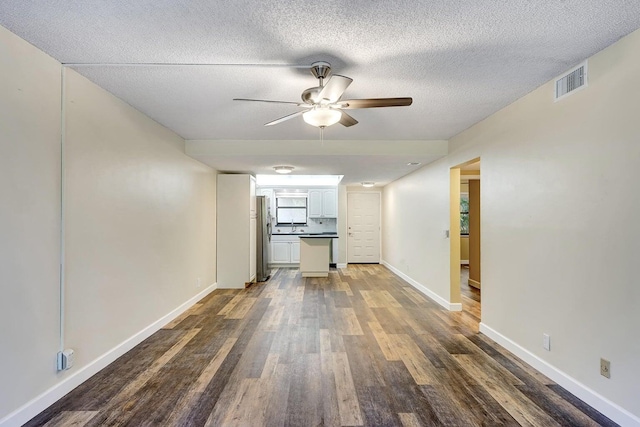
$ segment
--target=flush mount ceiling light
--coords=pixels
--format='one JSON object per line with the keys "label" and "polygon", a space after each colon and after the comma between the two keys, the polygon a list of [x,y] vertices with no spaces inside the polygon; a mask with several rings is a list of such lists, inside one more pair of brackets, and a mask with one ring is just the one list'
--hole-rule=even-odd
{"label": "flush mount ceiling light", "polygon": [[303,113],[303,120],[310,125],[322,128],[338,123],[341,119],[342,115],[342,112],[337,110],[326,107],[317,107],[313,109]]}
{"label": "flush mount ceiling light", "polygon": [[286,175],[274,174],[256,174],[256,185],[263,187],[284,187],[291,188],[290,186],[305,187],[318,186],[316,187],[337,186],[343,177],[342,175],[310,175],[290,174]]}
{"label": "flush mount ceiling light", "polygon": [[416,166],[422,164],[419,162],[410,162],[406,164],[408,165],[406,166]]}
{"label": "flush mount ceiling light", "polygon": [[373,187],[375,184],[375,182],[363,182],[361,183],[363,187]]}
{"label": "flush mount ceiling light", "polygon": [[273,168],[277,173],[282,174],[288,174],[292,172],[295,168],[292,166],[276,166]]}

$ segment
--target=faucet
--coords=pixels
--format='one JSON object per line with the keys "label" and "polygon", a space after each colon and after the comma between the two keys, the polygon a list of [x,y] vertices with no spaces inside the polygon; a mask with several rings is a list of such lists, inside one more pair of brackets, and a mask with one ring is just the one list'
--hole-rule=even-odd
{"label": "faucet", "polygon": [[296,230],[296,226],[294,224],[294,219],[292,219],[291,222],[291,232],[295,232]]}

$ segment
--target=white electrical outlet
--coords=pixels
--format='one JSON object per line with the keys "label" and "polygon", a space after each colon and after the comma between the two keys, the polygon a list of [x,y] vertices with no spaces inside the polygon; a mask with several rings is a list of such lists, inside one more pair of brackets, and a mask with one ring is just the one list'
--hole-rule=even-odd
{"label": "white electrical outlet", "polygon": [[74,361],[74,349],[65,349],[65,350],[57,353],[57,370],[60,371],[69,369],[73,367]]}
{"label": "white electrical outlet", "polygon": [[199,288],[201,287],[201,279],[202,278],[198,277],[196,283],[196,287]]}
{"label": "white electrical outlet", "polygon": [[600,371],[601,375],[607,378],[611,378],[610,363],[611,362],[607,360],[602,358],[600,360]]}
{"label": "white electrical outlet", "polygon": [[548,351],[550,351],[550,335],[545,333],[543,333],[543,348]]}

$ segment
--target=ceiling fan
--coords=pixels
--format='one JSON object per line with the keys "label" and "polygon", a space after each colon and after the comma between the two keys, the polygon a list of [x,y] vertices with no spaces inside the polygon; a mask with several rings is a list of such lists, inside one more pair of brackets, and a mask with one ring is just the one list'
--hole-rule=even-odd
{"label": "ceiling fan", "polygon": [[326,62],[314,62],[310,68],[311,73],[319,80],[319,85],[305,90],[302,94],[302,103],[296,102],[238,98],[233,99],[237,101],[244,101],[287,104],[291,104],[304,108],[304,110],[290,114],[265,124],[265,126],[272,126],[302,115],[305,123],[322,128],[338,123],[346,127],[355,125],[359,122],[343,110],[350,109],[375,108],[382,107],[407,106],[412,105],[412,98],[408,97],[398,98],[377,98],[341,100],[342,95],[351,83],[353,79],[339,75],[332,75],[325,85],[324,81],[331,72],[331,65]]}

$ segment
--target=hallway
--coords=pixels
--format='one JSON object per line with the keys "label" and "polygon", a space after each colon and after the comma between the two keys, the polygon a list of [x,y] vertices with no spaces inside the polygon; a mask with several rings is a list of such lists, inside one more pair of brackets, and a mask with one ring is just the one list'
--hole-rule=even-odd
{"label": "hallway", "polygon": [[278,269],[271,280],[243,290],[216,290],[182,315],[29,422],[27,426],[54,425],[268,426],[366,425],[370,426],[591,425],[616,425],[477,331],[477,320],[466,304],[480,304],[463,291],[464,312],[447,312],[381,265],[351,265],[346,269],[332,270],[328,279],[302,278],[297,269]]}
{"label": "hallway", "polygon": [[468,284],[469,273],[469,269],[468,265],[461,265],[460,284],[462,307],[463,312],[472,317],[475,322],[480,323],[481,319],[481,292],[478,288],[473,287]]}

